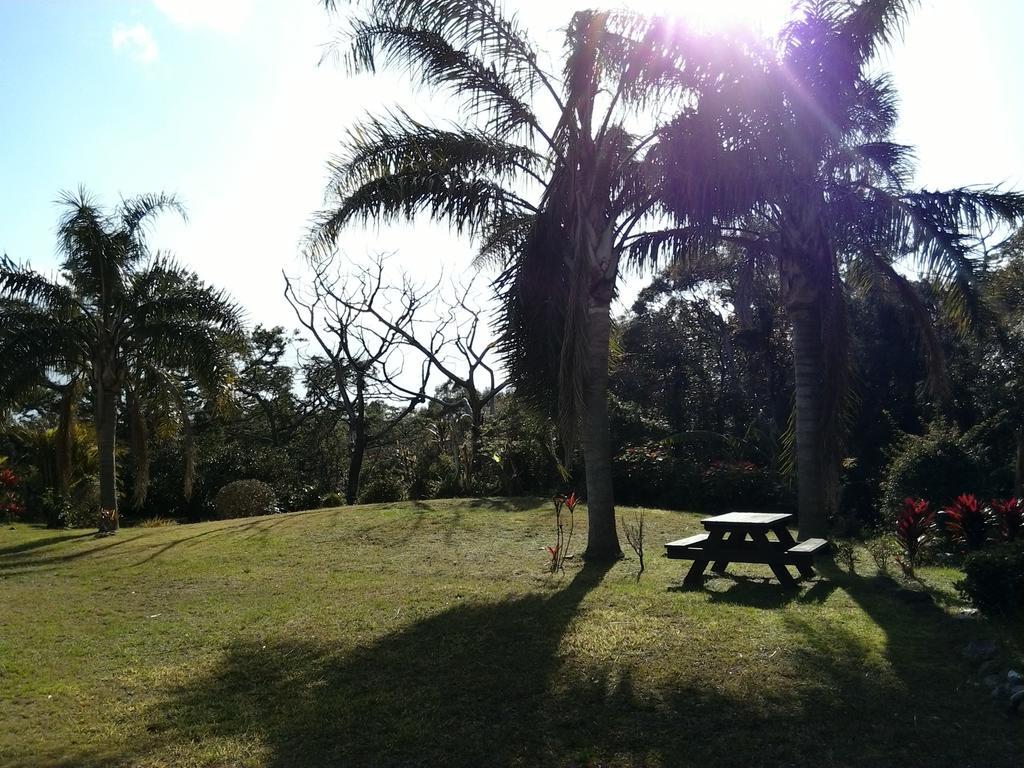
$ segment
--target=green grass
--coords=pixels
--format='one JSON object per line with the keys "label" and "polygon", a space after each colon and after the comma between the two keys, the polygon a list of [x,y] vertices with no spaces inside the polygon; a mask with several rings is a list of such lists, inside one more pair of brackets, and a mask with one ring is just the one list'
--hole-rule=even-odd
{"label": "green grass", "polygon": [[563,576],[546,575],[544,545],[552,542],[550,512],[534,501],[497,500],[382,505],[183,526],[128,529],[110,538],[21,526],[0,532],[0,765],[9,766],[462,766],[947,766],[989,768],[1020,766],[1024,728],[989,699],[959,649],[972,637],[993,637],[1018,659],[1009,628],[950,619],[956,600],[950,571],[924,571],[940,599],[935,605],[907,605],[861,559],[856,576],[828,567],[826,577],[787,592],[756,566],[733,566],[738,577],[713,577],[698,591],[677,588],[685,565],[661,558],[661,543],[700,529],[697,515],[648,512],[648,570],[637,582],[635,558],[598,570],[570,561]]}

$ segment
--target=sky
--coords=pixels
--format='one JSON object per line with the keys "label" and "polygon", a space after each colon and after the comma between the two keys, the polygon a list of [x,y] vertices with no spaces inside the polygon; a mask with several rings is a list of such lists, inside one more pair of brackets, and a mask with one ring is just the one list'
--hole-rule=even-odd
{"label": "sky", "polygon": [[[0,252],[50,273],[56,268],[55,229],[58,193],[83,185],[107,204],[137,193],[163,191],[178,194],[189,210],[188,223],[165,217],[153,231],[151,245],[170,252],[210,283],[228,290],[245,309],[250,322],[296,326],[282,295],[282,273],[303,274],[300,245],[310,217],[322,204],[327,161],[350,126],[368,111],[379,113],[397,102],[426,114],[438,105],[428,94],[412,92],[397,76],[385,75],[351,77],[334,61],[319,62],[338,24],[313,0],[0,0]],[[1019,131],[1024,122],[1024,61],[1019,54],[1019,33],[1024,27],[1024,4],[1016,0],[922,0],[899,41],[882,62],[894,75],[902,100],[902,117],[896,139],[917,146],[919,186],[937,188],[970,184],[1001,184],[1024,189],[1024,148]],[[393,252],[388,265],[420,282],[469,279],[472,248],[441,225],[422,224],[350,232],[340,245],[355,263],[373,252]],[[672,7],[712,25],[744,22],[772,26],[784,15],[787,0],[673,0]],[[508,5],[550,46],[573,9],[594,4],[570,0],[508,0]],[[632,0],[636,10],[664,10],[664,0]],[[623,291],[626,304],[641,282],[631,277]]]}

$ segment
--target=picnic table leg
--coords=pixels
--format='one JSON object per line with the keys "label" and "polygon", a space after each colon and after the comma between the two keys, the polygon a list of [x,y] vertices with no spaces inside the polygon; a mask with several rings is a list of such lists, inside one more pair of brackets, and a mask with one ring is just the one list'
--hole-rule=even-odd
{"label": "picnic table leg", "polygon": [[[739,543],[745,539],[746,531],[731,531],[724,537],[723,544]],[[718,560],[713,563],[712,570],[719,574],[725,574],[730,561],[724,560]]]}
{"label": "picnic table leg", "polygon": [[686,575],[683,580],[683,585],[700,585],[703,574],[710,561],[704,559],[693,561]]}
{"label": "picnic table leg", "polygon": [[[792,536],[788,529],[784,525],[777,528],[773,529],[776,535],[785,548],[788,549],[798,544]],[[811,564],[807,563],[797,563],[796,567],[800,573],[801,577],[810,579],[817,575]]]}
{"label": "picnic table leg", "polygon": [[[688,571],[683,581],[684,585],[692,586],[701,584],[703,574],[710,561],[706,559],[695,559]],[[722,541],[723,533],[719,530],[712,530],[703,547],[707,550],[712,551],[720,545]]]}
{"label": "picnic table leg", "polygon": [[784,564],[775,562],[774,551],[773,546],[764,531],[751,531],[751,535],[758,548],[766,552],[766,561],[774,574],[783,586],[796,586],[796,581],[790,573]]}

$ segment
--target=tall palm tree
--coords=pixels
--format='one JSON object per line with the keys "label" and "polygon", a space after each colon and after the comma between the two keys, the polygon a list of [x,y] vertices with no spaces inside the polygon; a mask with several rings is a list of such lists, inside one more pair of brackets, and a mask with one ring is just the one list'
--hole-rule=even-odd
{"label": "tall palm tree", "polygon": [[[194,275],[160,254],[152,254],[147,243],[147,226],[158,213],[169,210],[184,215],[184,209],[173,196],[145,195],[123,201],[113,213],[106,213],[84,191],[63,195],[59,202],[65,210],[58,227],[59,247],[63,257],[60,280],[53,280],[5,257],[0,262],[0,358],[6,362],[0,374],[0,395],[6,403],[24,387],[38,383],[45,375],[64,381],[81,372],[90,382],[95,415],[100,478],[101,530],[114,531],[118,526],[116,439],[119,407],[126,405],[136,469],[133,502],[142,505],[148,480],[146,405],[162,430],[175,422],[189,434],[184,388],[187,382],[197,383],[209,396],[218,396],[230,379],[230,338],[240,330],[238,311],[223,293],[207,287]],[[191,472],[186,470],[186,493],[190,492]]]}
{"label": "tall palm tree", "polygon": [[[934,384],[941,383],[942,354],[925,308],[896,263],[909,256],[937,283],[965,323],[972,313],[975,278],[971,235],[983,225],[1020,220],[1024,213],[1024,196],[995,189],[962,188],[939,192],[911,190],[912,149],[890,140],[897,119],[896,96],[890,78],[874,69],[876,53],[888,44],[907,18],[911,0],[804,0],[774,47],[745,49],[743,71],[724,98],[733,100],[733,109],[701,110],[659,145],[665,171],[663,195],[680,215],[689,215],[688,225],[664,236],[638,235],[629,244],[638,258],[691,250],[694,234],[743,245],[751,257],[773,259],[780,275],[783,302],[791,323],[795,371],[795,438],[800,536],[823,536],[834,508],[838,465],[841,404],[846,390],[844,288],[848,281],[877,279],[889,283],[918,319]],[[702,206],[717,215],[700,215]]]}
{"label": "tall palm tree", "polygon": [[652,192],[645,166],[665,124],[634,132],[629,126],[645,96],[657,93],[675,102],[708,81],[706,68],[676,68],[661,42],[665,27],[653,27],[634,15],[577,12],[565,30],[560,76],[554,76],[524,29],[492,0],[368,0],[365,14],[356,17],[344,39],[347,61],[355,73],[387,66],[408,73],[419,85],[454,98],[462,113],[459,124],[442,127],[418,121],[402,110],[366,119],[349,132],[343,153],[332,161],[327,207],[314,228],[315,248],[332,249],[340,230],[352,223],[407,220],[423,213],[475,238],[481,263],[492,259],[504,268],[498,283],[504,290],[504,349],[516,391],[555,412],[565,441],[573,443],[578,423],[586,474],[588,515],[587,559],[621,557],[615,526],[607,400],[610,308],[627,237],[669,215]]}

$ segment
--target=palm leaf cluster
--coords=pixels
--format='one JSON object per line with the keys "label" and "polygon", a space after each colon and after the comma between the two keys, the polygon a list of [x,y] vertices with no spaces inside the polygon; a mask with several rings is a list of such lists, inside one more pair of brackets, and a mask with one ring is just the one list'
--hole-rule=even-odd
{"label": "palm leaf cluster", "polygon": [[[0,403],[10,406],[32,387],[47,383],[61,387],[82,377],[88,379],[97,422],[104,408],[126,405],[136,471],[133,501],[138,506],[144,501],[148,479],[148,445],[151,429],[164,437],[187,427],[186,387],[196,385],[212,399],[220,400],[231,377],[232,338],[240,331],[239,311],[224,293],[204,285],[193,273],[147,246],[147,228],[154,217],[165,210],[185,214],[180,202],[168,195],[146,195],[126,200],[112,213],[105,213],[89,195],[81,191],[59,199],[65,210],[57,229],[62,259],[59,279],[53,279],[6,257],[0,262],[0,357],[9,362],[0,373]],[[115,478],[109,476],[106,490],[110,499]],[[190,484],[190,472],[186,472],[186,493]],[[113,445],[99,448],[112,454]]]}
{"label": "palm leaf cluster", "polygon": [[966,326],[975,311],[975,240],[979,229],[1024,218],[1024,196],[995,189],[912,190],[913,150],[891,140],[898,114],[894,83],[876,67],[877,56],[900,32],[913,4],[910,0],[806,0],[795,4],[790,22],[772,42],[740,35],[703,38],[679,20],[628,13],[577,12],[566,27],[560,67],[542,57],[514,17],[490,0],[367,0],[342,37],[343,57],[354,73],[396,69],[433,92],[449,96],[459,111],[458,123],[440,128],[398,111],[365,120],[349,134],[343,153],[333,161],[328,203],[315,228],[314,247],[328,250],[348,224],[410,219],[425,213],[476,239],[480,261],[500,264],[504,303],[501,325],[507,362],[518,392],[557,413],[564,435],[571,435],[579,415],[599,408],[597,394],[587,401],[588,381],[607,377],[606,329],[594,319],[606,314],[622,262],[646,268],[672,261],[691,264],[723,245],[758,264],[773,263],[794,328],[798,390],[811,397],[796,408],[796,439],[805,466],[823,460],[827,471],[802,476],[801,511],[813,527],[830,504],[822,477],[838,465],[841,406],[847,395],[845,292],[877,281],[896,293],[917,316],[938,392],[943,358],[930,323],[932,312],[911,288],[901,263],[917,267],[934,281],[950,312]]}

